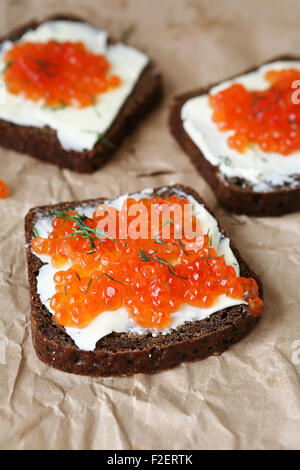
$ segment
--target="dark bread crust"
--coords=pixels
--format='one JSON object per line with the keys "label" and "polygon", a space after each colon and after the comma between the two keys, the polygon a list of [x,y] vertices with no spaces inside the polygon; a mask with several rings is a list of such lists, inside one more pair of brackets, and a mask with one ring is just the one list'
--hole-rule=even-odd
{"label": "dark bread crust", "polygon": [[[246,181],[237,178],[230,180],[226,179],[221,173],[218,166],[212,165],[205,157],[201,151],[184,130],[181,118],[181,109],[185,102],[194,97],[208,93],[209,90],[219,83],[215,83],[206,87],[183,94],[175,98],[170,110],[169,121],[169,125],[171,132],[179,144],[186,153],[198,171],[212,188],[216,195],[221,205],[227,209],[234,212],[247,214],[253,216],[277,216],[298,211],[300,210],[300,175],[295,175],[299,180],[299,185],[292,189],[289,185],[274,188],[268,192],[261,192],[255,191],[248,185]],[[300,60],[299,57],[284,55],[268,61],[239,74],[229,78],[230,79],[235,78],[241,75],[254,71],[262,65],[278,60],[286,61],[289,60]]]}
{"label": "dark bread crust", "polygon": [[[52,206],[44,206],[31,209],[25,219],[26,250],[28,266],[28,274],[31,298],[31,320],[32,340],[38,357],[45,363],[62,371],[85,375],[98,376],[104,376],[140,373],[150,373],[176,366],[181,362],[205,358],[210,355],[218,355],[246,335],[249,330],[257,323],[258,319],[250,315],[247,305],[234,306],[215,313],[205,320],[194,322],[188,322],[164,336],[160,334],[154,338],[149,332],[143,336],[124,333],[113,333],[98,341],[95,351],[86,351],[80,350],[66,333],[64,328],[56,323],[53,316],[41,302],[37,290],[37,283],[36,279],[43,262],[33,254],[30,247],[31,241],[35,236],[33,230],[36,220],[41,216],[46,216],[52,209],[64,210],[86,205],[97,205],[104,201],[104,198],[89,201],[60,203]],[[193,196],[199,203],[203,204],[201,197],[192,189],[179,185],[154,189],[154,195],[158,194],[163,197],[174,194],[173,187]],[[242,276],[255,278],[258,283],[262,298],[262,286],[258,277],[252,272],[231,243],[231,247],[240,265]],[[221,229],[222,233],[227,236],[225,232]]]}
{"label": "dark bread crust", "polygon": [[[161,99],[163,94],[162,77],[159,70],[153,62],[149,62],[136,84],[132,92],[125,102],[109,129],[105,132],[105,138],[114,145],[110,146],[103,142],[98,141],[92,150],[86,150],[81,152],[64,150],[59,141],[55,131],[49,127],[39,128],[31,126],[22,126],[0,119],[0,145],[19,152],[26,153],[44,162],[50,163],[82,173],[91,173],[103,165],[130,132],[137,126],[139,122]],[[34,29],[44,22],[52,20],[69,20],[81,22],[86,21],[70,15],[56,15],[39,22],[33,21],[13,31],[0,40],[0,44],[5,39],[16,40],[30,29]],[[114,42],[111,38],[109,42]]]}

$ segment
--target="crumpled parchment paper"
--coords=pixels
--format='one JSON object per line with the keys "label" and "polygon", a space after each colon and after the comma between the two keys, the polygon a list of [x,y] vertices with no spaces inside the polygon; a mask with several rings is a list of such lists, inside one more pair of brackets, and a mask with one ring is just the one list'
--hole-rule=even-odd
{"label": "crumpled parchment paper", "polygon": [[[128,43],[142,48],[157,61],[164,74],[166,94],[163,104],[148,117],[128,139],[106,166],[92,175],[80,175],[38,162],[30,157],[0,148],[0,175],[10,187],[9,197],[0,201],[0,449],[201,449],[297,449],[300,444],[300,245],[299,241],[300,213],[277,218],[252,218],[228,214],[217,205],[214,195],[169,134],[167,126],[168,105],[173,95],[220,80],[279,54],[286,53],[299,54],[300,5],[298,1],[262,0],[137,0],[66,0],[41,2],[37,0],[0,0],[0,35],[31,19],[61,12],[73,12],[106,28],[117,38],[130,28],[132,32]],[[36,205],[103,196],[114,197],[125,192],[167,184],[172,182],[187,184],[199,191],[216,213],[249,264],[261,276],[265,291],[265,311],[259,324],[246,338],[219,357],[211,357],[201,362],[183,364],[173,370],[153,375],[138,375],[127,378],[88,378],[63,373],[42,364],[35,355],[31,342],[29,298],[24,251],[23,219],[28,210]]]}

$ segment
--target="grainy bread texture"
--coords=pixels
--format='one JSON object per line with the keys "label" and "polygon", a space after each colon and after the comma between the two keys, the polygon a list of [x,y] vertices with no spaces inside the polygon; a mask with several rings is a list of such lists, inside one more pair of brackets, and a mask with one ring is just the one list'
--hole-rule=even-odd
{"label": "grainy bread texture", "polygon": [[[221,173],[219,167],[211,164],[205,157],[202,152],[185,131],[183,125],[181,117],[181,110],[185,102],[194,97],[207,94],[212,87],[219,83],[216,83],[204,88],[185,93],[175,98],[170,110],[169,121],[169,125],[171,132],[179,144],[186,153],[198,171],[212,188],[222,206],[231,211],[238,213],[242,213],[254,216],[277,216],[293,212],[300,210],[300,173],[294,176],[296,184],[292,187],[287,184],[283,186],[275,186],[271,191],[265,192],[254,191],[246,180],[239,178],[234,178],[228,179]],[[273,62],[277,60],[287,61],[288,60],[299,60],[299,57],[294,57],[285,55],[273,59],[265,63]],[[259,67],[255,67],[228,79],[237,77],[256,70]]]}
{"label": "grainy bread texture", "polygon": [[[35,237],[33,228],[38,218],[49,215],[50,211],[54,209],[62,210],[71,209],[83,205],[93,205],[102,203],[105,199],[99,199],[79,202],[60,203],[52,206],[37,207],[30,210],[25,219],[25,227],[26,247],[31,303],[31,325],[33,345],[39,358],[45,363],[62,371],[91,376],[105,376],[140,373],[151,373],[176,366],[181,362],[203,359],[210,355],[219,355],[232,344],[243,338],[259,320],[249,314],[248,306],[244,304],[224,309],[201,321],[187,322],[166,335],[158,334],[155,338],[149,332],[143,335],[122,333],[113,333],[99,340],[94,351],[83,351],[76,346],[71,337],[67,335],[64,328],[55,322],[54,317],[41,302],[37,290],[37,276],[43,263],[30,249],[31,240]],[[153,195],[158,194],[162,197],[166,197],[176,194],[176,190],[180,190],[194,197],[200,204],[204,203],[200,196],[190,188],[179,185],[155,189]],[[259,278],[252,272],[231,243],[231,247],[239,263],[242,276],[255,278],[258,283],[262,298],[262,287]],[[222,233],[228,235],[221,229]]]}
{"label": "grainy bread texture", "polygon": [[[150,61],[140,76],[132,92],[127,99],[110,127],[104,135],[105,139],[99,140],[92,150],[86,150],[81,152],[65,150],[61,145],[54,130],[49,127],[40,128],[19,125],[0,119],[0,145],[19,152],[26,153],[44,162],[50,163],[82,173],[91,173],[103,165],[125,138],[138,124],[141,119],[154,107],[158,104],[162,97],[163,90],[161,73],[155,64]],[[0,43],[7,39],[15,41],[28,30],[36,28],[45,21],[58,20],[69,20],[83,22],[85,21],[77,17],[61,15],[56,15],[39,22],[33,21],[15,30],[0,40]],[[108,40],[113,44],[112,38]]]}

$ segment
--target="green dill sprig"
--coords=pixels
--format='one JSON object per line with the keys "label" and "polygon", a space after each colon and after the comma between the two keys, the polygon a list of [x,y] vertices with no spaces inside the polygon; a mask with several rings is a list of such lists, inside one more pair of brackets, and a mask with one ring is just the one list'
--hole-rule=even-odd
{"label": "green dill sprig", "polygon": [[87,287],[85,291],[85,296],[87,294],[90,288],[92,281],[92,279],[90,279],[87,285]]}
{"label": "green dill sprig", "polygon": [[187,280],[187,278],[178,274],[175,269],[168,261],[163,258],[154,255],[158,252],[157,251],[150,253],[147,254],[143,248],[139,253],[139,255],[140,259],[144,262],[156,262],[163,265],[166,265],[169,272],[174,276]]}
{"label": "green dill sprig", "polygon": [[208,256],[203,256],[203,257],[208,265],[209,267],[210,265],[209,260],[210,260],[214,259],[211,257],[211,253],[209,247],[208,250]]}
{"label": "green dill sprig", "polygon": [[175,218],[172,222],[171,217],[170,215],[169,215],[165,222],[162,224],[162,228],[164,228],[166,226],[170,225],[170,226],[174,225],[174,223],[176,219]]}
{"label": "green dill sprig", "polygon": [[[269,105],[264,107],[264,108],[257,110],[250,115],[251,117],[255,117],[259,115],[261,115],[267,111],[271,110],[279,101],[280,99],[280,93],[278,90],[274,98],[274,102]],[[255,104],[254,102],[255,106],[259,100],[256,100],[255,98]],[[261,119],[258,120],[261,121]]]}
{"label": "green dill sprig", "polygon": [[247,299],[246,298],[250,295],[253,290],[252,288],[251,290],[244,295],[241,300],[243,301]]}
{"label": "green dill sprig", "polygon": [[115,242],[118,241],[112,238],[113,237],[108,236],[104,230],[99,230],[96,228],[89,227],[85,221],[89,218],[84,215],[76,214],[71,214],[64,212],[55,210],[50,212],[51,215],[61,219],[65,221],[71,221],[75,223],[78,227],[73,227],[73,233],[66,235],[66,239],[68,237],[74,238],[78,235],[86,239],[90,242],[91,250],[89,253],[96,252],[98,247],[95,244],[95,239],[98,239],[101,245],[103,246],[102,238],[107,238]]}
{"label": "green dill sprig", "polygon": [[122,31],[120,38],[120,41],[124,43],[126,43],[130,37],[135,31],[136,29],[136,25],[133,24],[129,26],[129,27]]}
{"label": "green dill sprig", "polygon": [[38,66],[39,64],[39,67],[44,68],[47,66],[47,62],[41,59],[36,59],[35,61]]}
{"label": "green dill sprig", "polygon": [[1,75],[3,75],[12,64],[13,66],[13,62],[14,61],[10,60],[7,62],[6,63],[1,72]]}
{"label": "green dill sprig", "polygon": [[97,138],[97,142],[100,142],[113,149],[116,148],[116,144],[115,144],[108,139],[101,133],[97,131],[85,130],[82,131],[88,133],[96,134]]}
{"label": "green dill sprig", "polygon": [[100,118],[102,117],[100,112],[99,111],[97,107],[97,100],[95,96],[96,95],[92,95],[92,104],[96,115]]}
{"label": "green dill sprig", "polygon": [[207,246],[212,246],[212,235],[210,233],[210,228],[209,228],[206,234],[209,238],[209,245]]}
{"label": "green dill sprig", "polygon": [[153,243],[160,245],[164,245],[167,243],[160,238],[156,238],[156,241]]}
{"label": "green dill sprig", "polygon": [[34,233],[37,238],[40,237],[39,233],[36,227],[34,226],[32,230],[33,230]]}
{"label": "green dill sprig", "polygon": [[226,156],[219,156],[219,158],[220,162],[227,166],[230,166],[232,162],[231,161],[230,157]]}
{"label": "green dill sprig", "polygon": [[39,68],[39,72],[43,74],[44,76],[48,77],[52,77],[52,73],[47,70],[48,63],[46,61],[38,59],[37,58],[34,62]]}
{"label": "green dill sprig", "polygon": [[188,256],[189,255],[186,250],[185,251],[184,245],[181,240],[177,239],[176,239],[178,244],[182,250],[184,254]]}
{"label": "green dill sprig", "polygon": [[230,276],[226,276],[224,277],[219,280],[215,281],[215,285],[216,284],[220,283],[225,280]]}
{"label": "green dill sprig", "polygon": [[123,283],[115,279],[110,275],[108,273],[102,272],[102,274],[110,279],[115,282],[119,284],[123,285]]}
{"label": "green dill sprig", "polygon": [[147,255],[144,249],[143,249],[139,251],[139,256],[142,261],[145,262],[153,261],[153,259],[151,259],[151,255],[152,257],[156,252],[157,254],[157,251],[153,252],[152,253]]}

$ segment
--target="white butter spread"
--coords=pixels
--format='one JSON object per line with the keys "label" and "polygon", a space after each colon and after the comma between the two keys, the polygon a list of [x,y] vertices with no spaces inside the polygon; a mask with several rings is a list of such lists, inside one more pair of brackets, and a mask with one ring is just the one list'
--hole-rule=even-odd
{"label": "white butter spread", "polygon": [[[68,41],[75,42],[81,41],[91,53],[104,54],[107,58],[111,65],[110,73],[118,75],[122,81],[121,85],[114,89],[99,95],[94,105],[79,109],[70,106],[60,109],[52,110],[44,106],[42,102],[35,102],[18,95],[14,95],[6,91],[4,103],[0,104],[0,118],[19,125],[30,126],[41,128],[48,126],[56,131],[58,139],[65,150],[73,150],[78,151],[89,150],[93,148],[99,137],[107,131],[116,117],[125,101],[132,91],[140,75],[149,61],[148,57],[138,50],[120,43],[108,45],[107,40],[107,33],[84,23],[58,20],[44,23],[36,29],[28,31],[20,38],[19,42],[47,42],[52,39],[59,42]],[[4,70],[5,66],[4,57],[6,53],[14,44],[10,41],[4,41],[0,47],[0,70]]]}
{"label": "white butter spread", "polygon": [[[274,186],[288,184],[292,187],[300,183],[294,179],[294,175],[300,174],[300,151],[294,152],[288,156],[273,152],[264,152],[258,145],[254,145],[242,154],[229,147],[227,141],[228,137],[234,133],[233,131],[222,132],[212,120],[213,111],[209,104],[208,95],[204,94],[189,100],[182,106],[181,117],[185,131],[198,147],[206,158],[211,164],[219,167],[221,173],[227,177],[239,177],[249,181],[255,191],[270,191]],[[249,90],[258,90],[263,91],[269,87],[269,83],[265,80],[264,75],[267,70],[282,70],[288,68],[300,69],[300,61],[278,61],[263,66],[255,71],[224,82],[210,90],[209,94],[215,94],[219,91],[228,87],[234,83],[241,83]]]}
{"label": "white butter spread", "polygon": [[[224,294],[218,297],[214,306],[210,308],[204,309],[185,304],[183,304],[179,310],[171,315],[170,325],[166,328],[162,330],[152,329],[144,329],[136,325],[129,316],[126,309],[122,308],[115,311],[107,311],[100,314],[86,327],[81,329],[67,326],[66,331],[72,338],[77,346],[83,350],[94,350],[97,342],[105,336],[113,332],[123,332],[135,334],[143,334],[150,331],[154,337],[159,334],[167,335],[173,329],[183,324],[188,321],[196,321],[204,319],[216,312],[225,308],[246,303],[242,300],[232,299]],[[239,266],[236,258],[231,248],[229,239],[223,237],[219,229],[216,219],[200,204],[191,196],[186,194],[179,190],[175,191],[178,196],[187,198],[193,206],[194,214],[200,219],[204,234],[209,230],[212,245],[220,256],[224,256],[226,263],[233,266],[239,276]],[[41,268],[37,278],[37,291],[43,304],[53,313],[50,307],[50,302],[51,298],[55,293],[55,285],[53,277],[57,269],[52,266],[50,262],[49,257],[37,255],[45,264]],[[38,232],[40,237],[46,238],[52,230],[51,217],[40,217],[36,222],[35,227]],[[128,193],[114,200],[104,202],[107,204],[120,209],[124,200],[128,197]],[[131,196],[137,200],[147,197],[152,197],[154,191],[147,189]],[[88,216],[91,216],[97,206],[81,206],[78,210]],[[71,265],[66,265],[61,269],[68,269]]]}

